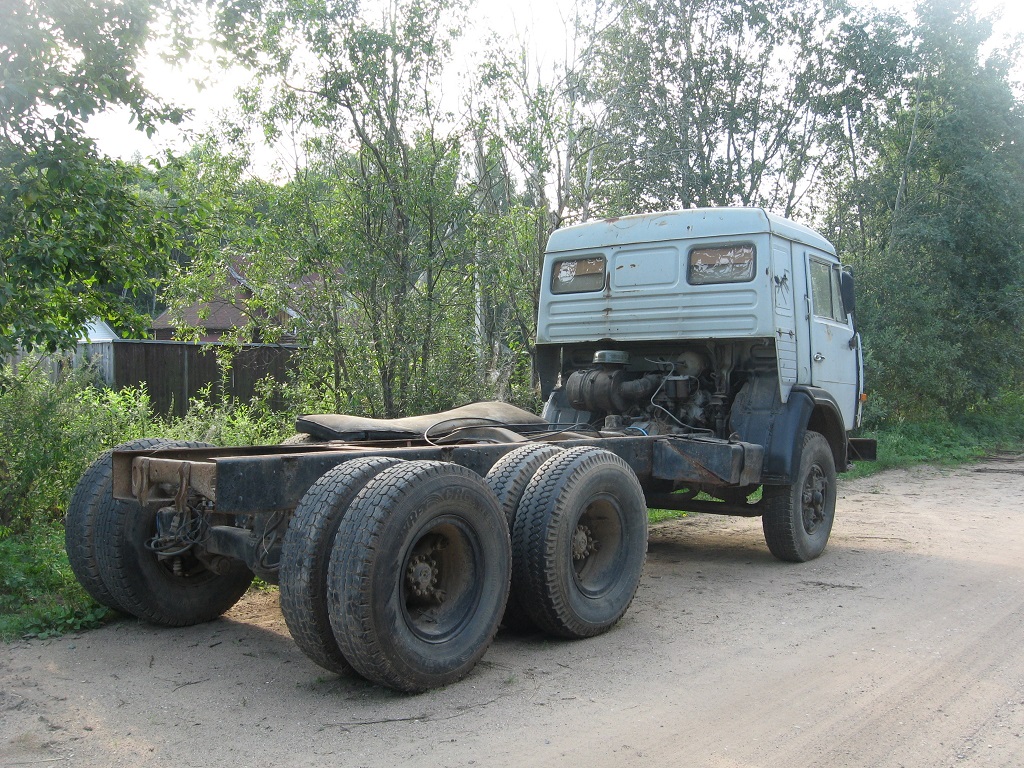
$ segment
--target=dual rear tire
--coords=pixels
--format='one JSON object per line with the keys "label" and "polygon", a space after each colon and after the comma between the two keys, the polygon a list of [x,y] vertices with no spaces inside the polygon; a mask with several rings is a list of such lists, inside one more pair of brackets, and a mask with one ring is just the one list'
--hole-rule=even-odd
{"label": "dual rear tire", "polygon": [[[549,444],[527,444],[511,451],[494,464],[486,477],[486,481],[495,494],[504,513],[510,535],[514,529],[516,517],[520,502],[530,482],[541,466],[549,459],[562,451],[559,447]],[[510,592],[501,623],[506,630],[522,634],[538,630],[536,626],[520,599],[520,589],[514,586]]]}
{"label": "dual rear tire", "polygon": [[479,475],[458,465],[438,462],[371,458],[349,461],[330,470],[311,487],[297,507],[283,545],[281,579],[281,603],[285,619],[299,647],[315,662],[336,673],[354,672],[374,682],[402,691],[417,692],[449,684],[468,674],[488,648],[496,632],[508,594],[511,565],[507,526],[495,495]]}
{"label": "dual rear tire", "polygon": [[370,680],[400,690],[415,692],[449,684],[467,675],[488,648],[496,632],[508,594],[511,556],[507,527],[494,494],[479,475],[458,465],[427,461],[397,463],[367,483],[346,512],[335,539],[327,580],[330,623],[342,654],[358,673]]}
{"label": "dual rear tire", "polygon": [[[469,673],[488,648],[501,621],[511,616],[559,637],[586,638],[607,630],[623,615],[635,594],[646,553],[646,509],[640,485],[626,463],[611,453],[591,448],[563,450],[549,446],[527,446],[509,453],[484,479],[464,467],[440,462],[361,459],[337,466],[313,485],[298,505],[283,546],[281,580],[282,610],[299,647],[319,665],[336,672],[352,672],[397,690],[418,692],[452,683]],[[517,591],[513,602],[509,601],[510,577]]]}
{"label": "dual rear tire", "polygon": [[371,479],[398,461],[381,457],[352,459],[329,470],[304,495],[294,512],[282,544],[280,576],[280,603],[283,616],[295,642],[308,657],[324,668],[340,674],[351,672],[352,668],[341,652],[331,628],[327,598],[328,569],[336,535],[345,514],[355,497]]}
{"label": "dual rear tire", "polygon": [[512,536],[513,562],[513,591],[535,626],[552,635],[572,639],[591,637],[609,630],[626,612],[638,587],[647,552],[647,508],[642,488],[629,465],[616,455],[598,448],[582,447],[562,451],[542,464],[530,481],[518,505]]}
{"label": "dual rear tire", "polygon": [[[120,612],[127,612],[124,606],[115,598],[101,573],[96,552],[97,533],[101,519],[107,515],[114,501],[112,494],[112,449],[103,453],[86,469],[72,493],[65,518],[65,547],[72,570],[82,587],[97,603]],[[127,443],[118,447],[125,450],[143,450],[168,445],[170,441],[152,438],[145,438]]]}

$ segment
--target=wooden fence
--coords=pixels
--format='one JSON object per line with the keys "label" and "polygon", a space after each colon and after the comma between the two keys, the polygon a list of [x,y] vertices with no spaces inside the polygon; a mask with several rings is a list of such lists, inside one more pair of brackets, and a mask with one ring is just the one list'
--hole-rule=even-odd
{"label": "wooden fence", "polygon": [[[118,340],[79,344],[74,357],[74,365],[93,364],[102,382],[114,389],[145,384],[155,412],[183,416],[190,400],[198,396],[205,387],[210,386],[212,395],[218,399],[225,394],[244,400],[252,399],[260,380],[269,377],[281,383],[286,382],[295,347],[279,345],[246,345],[233,358],[226,381],[217,365],[217,347],[227,349],[226,345],[215,343],[189,343],[169,341]],[[278,393],[270,402],[271,408],[282,409],[284,405]]]}

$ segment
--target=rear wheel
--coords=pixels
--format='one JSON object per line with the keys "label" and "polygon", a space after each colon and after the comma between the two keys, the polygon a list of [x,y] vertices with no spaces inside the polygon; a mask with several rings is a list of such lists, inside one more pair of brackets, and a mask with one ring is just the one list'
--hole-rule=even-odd
{"label": "rear wheel", "polygon": [[804,436],[799,467],[795,481],[789,486],[764,486],[762,524],[766,542],[773,555],[782,561],[805,562],[820,556],[827,544],[833,523],[836,503],[836,472],[833,453],[825,437],[809,430]]}
{"label": "rear wheel", "polygon": [[[223,559],[223,570],[215,573],[189,551],[174,557],[159,557],[146,546],[156,535],[157,504],[142,506],[136,501],[111,499],[100,504],[96,542],[97,561],[101,575],[111,594],[124,611],[150,623],[168,626],[185,626],[212,620],[236,603],[251,583],[253,574],[242,561]],[[204,444],[167,441],[158,448],[211,447]]]}
{"label": "rear wheel", "polygon": [[342,654],[360,674],[372,681],[404,691],[422,691],[454,682],[469,673],[489,646],[497,628],[509,589],[510,551],[507,526],[493,493],[478,474],[458,465],[415,460],[390,467],[373,478],[351,504],[340,525],[330,563],[328,591],[331,624]]}
{"label": "rear wheel", "polygon": [[[510,533],[514,527],[516,512],[520,501],[527,486],[537,470],[545,461],[563,450],[556,446],[548,444],[530,444],[515,449],[507,454],[494,465],[486,477],[486,481],[494,492],[505,515]],[[517,585],[513,580],[501,624],[506,628],[514,632],[526,633],[535,630],[536,626],[523,607],[519,598]]]}
{"label": "rear wheel", "polygon": [[307,656],[322,667],[340,674],[352,672],[351,666],[345,659],[334,637],[329,618],[327,599],[327,580],[330,557],[337,531],[352,500],[373,477],[400,460],[381,457],[368,457],[348,461],[331,469],[312,485],[300,501],[289,523],[282,547],[280,575],[280,600],[282,613],[295,642]]}
{"label": "rear wheel", "polygon": [[[128,612],[111,593],[102,576],[96,556],[96,539],[100,510],[109,509],[112,503],[112,449],[104,452],[86,469],[72,493],[65,519],[65,546],[71,568],[77,579],[88,594],[100,604],[121,612]],[[173,441],[157,438],[143,438],[117,446],[116,450],[141,450],[168,445]]]}
{"label": "rear wheel", "polygon": [[520,588],[519,595],[524,607],[537,626],[552,634],[569,638],[591,637],[606,631],[622,617],[632,600],[639,583],[647,549],[647,509],[644,494],[634,472],[620,457],[598,448],[583,447],[564,450],[540,466],[522,497],[513,532],[513,580]]}

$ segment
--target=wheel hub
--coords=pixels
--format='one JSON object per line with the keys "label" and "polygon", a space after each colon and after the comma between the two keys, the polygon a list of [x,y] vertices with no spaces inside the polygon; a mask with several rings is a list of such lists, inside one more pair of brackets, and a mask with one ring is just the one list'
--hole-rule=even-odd
{"label": "wheel hub", "polygon": [[583,560],[595,551],[597,547],[596,542],[588,526],[581,524],[577,526],[572,538],[572,556],[574,561],[578,561]]}
{"label": "wheel hub", "polygon": [[802,500],[804,529],[811,535],[824,520],[825,516],[824,511],[827,488],[827,481],[820,467],[815,465],[809,473],[803,489]]}
{"label": "wheel hub", "polygon": [[405,576],[408,589],[417,597],[429,599],[439,602],[443,602],[443,592],[437,589],[439,570],[436,560],[428,555],[415,555],[410,561]]}

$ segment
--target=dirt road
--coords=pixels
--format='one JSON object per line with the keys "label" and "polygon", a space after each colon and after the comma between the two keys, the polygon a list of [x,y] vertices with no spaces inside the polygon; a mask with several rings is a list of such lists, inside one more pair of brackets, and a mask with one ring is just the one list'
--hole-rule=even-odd
{"label": "dirt road", "polygon": [[843,483],[831,544],[820,560],[792,566],[770,558],[757,521],[699,517],[657,526],[652,532],[647,567],[635,602],[624,620],[605,636],[579,643],[500,635],[472,675],[449,688],[417,696],[400,695],[353,679],[334,678],[306,660],[289,639],[272,593],[251,594],[224,619],[186,630],[161,630],[124,620],[92,633],[0,647],[0,765],[161,766],[588,766],[1022,766],[1024,759],[1024,460],[1006,458],[956,470],[922,468]]}

